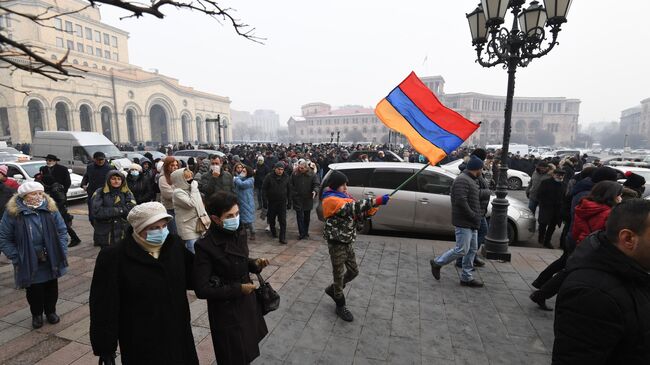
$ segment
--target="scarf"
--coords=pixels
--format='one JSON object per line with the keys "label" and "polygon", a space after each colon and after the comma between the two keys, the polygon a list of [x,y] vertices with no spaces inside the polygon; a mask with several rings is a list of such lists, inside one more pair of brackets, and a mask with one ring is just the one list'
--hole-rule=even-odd
{"label": "scarf", "polygon": [[138,245],[145,251],[154,258],[157,259],[159,258],[161,249],[163,245],[155,245],[150,243],[140,236],[134,232],[133,231],[132,236]]}

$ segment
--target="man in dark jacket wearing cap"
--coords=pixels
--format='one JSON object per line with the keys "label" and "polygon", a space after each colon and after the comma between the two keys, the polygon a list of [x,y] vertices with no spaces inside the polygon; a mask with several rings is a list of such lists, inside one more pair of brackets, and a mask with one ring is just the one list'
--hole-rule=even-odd
{"label": "man in dark jacket wearing cap", "polygon": [[103,187],[106,182],[107,173],[113,169],[106,160],[106,155],[102,152],[98,151],[93,154],[93,162],[87,165],[86,172],[82,179],[81,185],[86,191],[88,195],[87,203],[88,205],[88,214],[91,224],[93,224],[92,208],[91,207],[92,201],[91,197],[94,192],[101,187]]}
{"label": "man in dark jacket wearing cap", "polygon": [[277,162],[272,173],[267,174],[264,180],[262,188],[264,196],[268,199],[268,208],[267,219],[273,238],[278,237],[275,224],[276,216],[280,226],[279,241],[282,244],[287,244],[286,235],[286,217],[287,209],[291,209],[291,202],[289,199],[291,192],[290,176],[285,174],[285,166],[283,162]]}
{"label": "man in dark jacket wearing cap", "polygon": [[63,186],[66,193],[67,193],[71,185],[70,174],[67,167],[59,164],[60,159],[56,156],[52,154],[48,154],[45,159],[46,159],[46,165],[41,167],[40,170],[43,176],[49,175],[53,177],[55,181]]}
{"label": "man in dark jacket wearing cap", "polygon": [[625,175],[626,179],[623,185],[637,192],[639,197],[644,197],[645,187],[646,181],[644,177],[631,171],[627,171],[624,175]]}
{"label": "man in dark jacket wearing cap", "polygon": [[452,213],[452,223],[455,227],[456,247],[451,249],[434,259],[430,260],[432,274],[436,280],[440,280],[440,273],[442,266],[454,261],[459,257],[463,257],[460,285],[474,287],[482,287],[484,283],[472,278],[473,264],[477,249],[477,236],[483,214],[480,203],[481,194],[489,194],[489,191],[480,190],[477,179],[483,169],[483,161],[472,155],[464,171],[455,179],[451,189]]}
{"label": "man in dark jacket wearing cap", "polygon": [[561,287],[557,300],[554,327],[555,340],[552,357],[552,364],[650,364],[650,258],[650,200],[632,199],[614,207],[609,216],[605,231],[595,232],[582,241],[567,263],[568,276]]}

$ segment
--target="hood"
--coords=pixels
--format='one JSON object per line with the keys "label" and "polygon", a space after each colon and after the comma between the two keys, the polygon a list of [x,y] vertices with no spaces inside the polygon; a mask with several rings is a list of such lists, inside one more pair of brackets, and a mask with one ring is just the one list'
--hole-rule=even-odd
{"label": "hood", "polygon": [[185,179],[183,175],[185,168],[180,168],[171,173],[170,179],[171,177],[171,181],[175,188],[181,189],[184,190],[188,190],[190,189],[190,185]]}
{"label": "hood", "polygon": [[624,254],[613,244],[608,241],[603,231],[599,231],[586,237],[570,257],[566,268],[569,272],[578,269],[594,269],[610,273],[619,277],[625,282],[635,282],[646,286],[650,285],[650,275],[635,261]]}
{"label": "hood", "polygon": [[152,164],[151,160],[145,157],[142,157],[139,161],[140,166],[142,166],[144,168],[143,164],[146,162],[150,164],[150,168],[153,168],[153,164]]}
{"label": "hood", "polygon": [[[28,212],[32,211],[32,209],[27,207],[23,202],[22,198],[19,197],[18,194],[14,194],[12,198],[8,201],[5,208],[8,214],[15,217],[20,213],[25,211]],[[55,201],[46,193],[44,195],[46,204],[36,209],[45,210],[52,212],[58,211]]]}
{"label": "hood", "polygon": [[588,177],[579,181],[575,184],[571,193],[572,197],[582,192],[589,191],[593,188],[594,184],[590,177]]}
{"label": "hood", "polygon": [[580,202],[575,208],[575,215],[584,219],[584,220],[588,220],[595,216],[599,215],[606,211],[610,211],[612,208],[604,204],[598,203],[585,198],[583,198]]}
{"label": "hood", "polygon": [[110,180],[112,176],[120,176],[122,179],[122,184],[120,188],[118,189],[122,192],[125,193],[129,191],[128,186],[126,182],[126,177],[120,171],[116,170],[112,170],[108,172],[106,177],[105,184],[102,191],[105,193],[109,193],[111,190],[115,190],[110,185]]}

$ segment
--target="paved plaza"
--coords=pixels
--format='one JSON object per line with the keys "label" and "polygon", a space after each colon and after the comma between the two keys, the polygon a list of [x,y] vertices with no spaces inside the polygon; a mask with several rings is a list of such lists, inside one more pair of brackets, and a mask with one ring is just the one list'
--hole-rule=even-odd
{"label": "paved plaza", "polygon": [[[457,269],[451,265],[444,267],[439,283],[432,278],[429,263],[431,257],[452,246],[452,242],[380,236],[360,236],[355,247],[361,274],[345,290],[348,304],[356,319],[351,323],[343,322],[334,315],[334,302],[322,292],[331,281],[331,268],[326,244],[319,234],[322,225],[315,221],[309,240],[297,241],[296,223],[289,212],[289,245],[281,246],[264,233],[262,223],[258,221],[258,240],[249,243],[252,257],[268,257],[272,263],[262,273],[281,294],[281,308],[265,316],[270,333],[261,344],[261,356],[253,364],[549,364],[553,340],[553,312],[542,312],[527,298],[532,289],[529,284],[545,266],[559,256],[560,250],[513,247],[511,263],[490,262],[476,271],[476,276],[487,284],[479,289],[460,287]],[[78,365],[98,363],[90,348],[88,294],[98,248],[92,247],[92,229],[85,216],[77,216],[74,223],[84,243],[69,250],[69,273],[60,280],[58,310],[62,321],[55,325],[46,324],[39,330],[31,330],[31,318],[24,291],[14,290],[13,269],[4,256],[0,261],[0,364]],[[210,335],[206,302],[188,292],[195,340],[201,364],[215,364]]]}

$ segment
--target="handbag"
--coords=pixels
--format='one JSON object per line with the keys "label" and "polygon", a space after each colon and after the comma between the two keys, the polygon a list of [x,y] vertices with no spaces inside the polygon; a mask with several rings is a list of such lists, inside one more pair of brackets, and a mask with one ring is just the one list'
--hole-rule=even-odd
{"label": "handbag", "polygon": [[259,282],[259,288],[255,289],[255,293],[258,301],[260,304],[263,316],[270,312],[278,309],[280,304],[280,297],[278,293],[273,289],[269,283],[264,280],[260,273],[256,274]]}
{"label": "handbag", "polygon": [[209,216],[205,215],[201,216],[199,216],[196,225],[195,230],[197,233],[202,234],[206,232],[209,228],[211,222]]}

